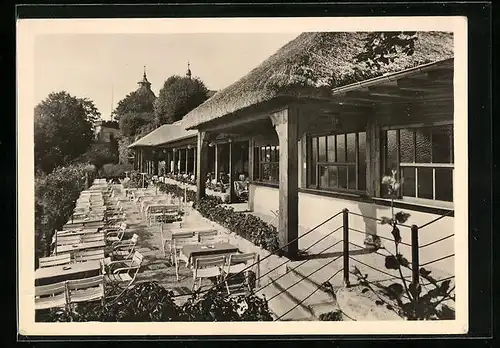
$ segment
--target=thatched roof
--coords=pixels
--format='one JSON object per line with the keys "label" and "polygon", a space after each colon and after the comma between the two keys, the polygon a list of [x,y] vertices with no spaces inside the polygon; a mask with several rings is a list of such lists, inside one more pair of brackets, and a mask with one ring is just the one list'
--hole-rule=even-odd
{"label": "thatched roof", "polygon": [[156,146],[196,136],[198,131],[194,130],[186,130],[186,128],[181,121],[170,124],[166,124],[159,127],[133,143],[127,147],[130,148],[145,146]]}
{"label": "thatched roof", "polygon": [[329,95],[333,89],[386,74],[453,57],[453,34],[442,32],[418,32],[418,39],[415,44],[415,53],[411,56],[403,55],[388,65],[378,70],[355,63],[354,57],[363,51],[364,40],[369,33],[363,32],[318,32],[316,33],[304,33],[282,47],[273,55],[238,81],[220,91],[186,115],[183,120],[185,127],[191,128],[256,104],[270,100],[280,96],[305,97],[311,97]]}

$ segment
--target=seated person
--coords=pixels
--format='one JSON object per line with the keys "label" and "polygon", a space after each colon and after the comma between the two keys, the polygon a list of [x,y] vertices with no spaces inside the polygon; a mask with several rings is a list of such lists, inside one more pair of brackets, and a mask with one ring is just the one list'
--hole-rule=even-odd
{"label": "seated person", "polygon": [[234,187],[236,196],[239,198],[243,200],[247,200],[248,198],[248,181],[244,174],[240,174],[239,176],[239,180],[234,182]]}

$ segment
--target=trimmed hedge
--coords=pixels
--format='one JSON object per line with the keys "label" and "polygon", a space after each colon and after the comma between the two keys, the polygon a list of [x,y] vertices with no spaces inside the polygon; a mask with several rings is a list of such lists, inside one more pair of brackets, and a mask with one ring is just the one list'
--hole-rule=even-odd
{"label": "trimmed hedge", "polygon": [[35,179],[35,263],[37,263],[39,257],[47,256],[50,250],[50,246],[53,234],[55,230],[61,229],[71,216],[77,200],[82,190],[92,183],[95,173],[95,167],[91,165],[80,164],[56,168],[54,171],[46,175],[37,176]]}
{"label": "trimmed hedge", "polygon": [[[217,196],[205,196],[200,202],[196,202],[196,194],[193,190],[187,189],[187,200],[195,202],[195,207],[200,213],[204,217],[221,225],[240,236],[250,241],[254,244],[264,249],[274,253],[279,251],[279,244],[277,231],[275,227],[265,222],[261,219],[253,215],[240,212],[235,212],[232,207],[222,206],[222,199]],[[178,197],[184,197],[184,189],[174,184],[158,183],[158,187],[160,191],[172,194]]]}

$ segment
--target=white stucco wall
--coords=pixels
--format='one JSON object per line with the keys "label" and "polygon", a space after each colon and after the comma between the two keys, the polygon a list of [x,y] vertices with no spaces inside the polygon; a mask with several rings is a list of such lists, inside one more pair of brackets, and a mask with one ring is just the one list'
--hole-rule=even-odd
{"label": "white stucco wall", "polygon": [[[380,218],[384,216],[390,217],[390,207],[380,205],[301,192],[299,192],[299,225],[302,232],[309,230],[343,209],[347,208],[350,212],[372,217]],[[270,216],[270,211],[279,209],[278,188],[262,186],[252,184],[250,191],[250,199],[253,203],[253,211]],[[423,245],[454,233],[454,218],[446,217],[424,228],[419,231],[419,245]],[[454,238],[452,237],[433,245],[419,249],[420,264],[422,264],[454,253]],[[391,230],[387,225],[383,225],[373,220],[349,214],[349,221],[350,228],[377,234],[380,236],[392,239]],[[395,208],[395,212],[402,210],[411,214],[407,224],[420,226],[435,219],[438,215],[403,209]],[[450,274],[454,274],[454,256],[428,266],[425,268],[441,270]],[[339,216],[321,227],[315,233],[323,235],[342,225],[342,215]],[[350,241],[362,246],[365,237],[362,233],[350,232]],[[400,229],[403,242],[411,244],[411,230],[401,225]],[[411,247],[400,244],[400,252],[411,261]],[[391,252],[395,251],[393,243],[386,240],[382,240],[383,245]],[[338,238],[342,239],[342,230],[338,232]]]}

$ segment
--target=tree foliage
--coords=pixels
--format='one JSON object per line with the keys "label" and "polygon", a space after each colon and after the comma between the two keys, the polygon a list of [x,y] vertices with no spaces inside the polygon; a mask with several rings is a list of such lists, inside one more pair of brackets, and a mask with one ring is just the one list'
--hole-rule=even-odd
{"label": "tree foliage", "polygon": [[154,104],[156,97],[150,89],[145,88],[141,88],[130,93],[123,99],[119,101],[117,106],[113,113],[114,119],[119,122],[119,127],[123,135],[127,137],[134,137],[143,126],[147,124],[153,123],[154,117]]}
{"label": "tree foliage", "polygon": [[128,164],[130,160],[129,157],[131,155],[131,151],[128,147],[132,142],[130,138],[123,136],[125,137],[121,137],[118,141],[118,153],[119,163],[122,164]]}
{"label": "tree foliage", "polygon": [[364,50],[355,57],[356,61],[366,65],[371,68],[380,69],[380,66],[392,63],[397,56],[403,54],[411,56],[414,53],[415,43],[418,38],[417,32],[401,31],[399,32],[372,32],[368,34],[364,44]]}
{"label": "tree foliage", "polygon": [[182,119],[183,116],[206,100],[207,98],[208,89],[201,80],[194,78],[184,77],[173,75],[166,80],[162,89],[160,90],[158,98],[155,103],[155,117],[156,127],[165,124],[169,124]]}
{"label": "tree foliage", "polygon": [[34,128],[35,154],[35,167],[46,173],[50,172],[58,166],[68,163],[86,151],[93,139],[92,123],[99,114],[92,101],[74,97],[64,91],[56,93],[52,93],[35,107]]}
{"label": "tree foliage", "polygon": [[118,160],[118,154],[117,150],[113,149],[114,144],[109,144],[95,143],[90,146],[87,152],[78,157],[74,162],[85,163],[89,163],[95,166],[97,170],[100,170],[104,164],[112,163],[116,163]]}
{"label": "tree foliage", "polygon": [[126,97],[119,101],[117,107],[113,112],[114,120],[119,121],[124,115],[135,114],[152,114],[154,109],[154,103],[156,98],[153,92],[149,90],[139,89],[130,93]]}
{"label": "tree foliage", "polygon": [[103,121],[101,125],[103,127],[111,128],[115,129],[119,129],[119,123],[116,121]]}
{"label": "tree foliage", "polygon": [[141,129],[145,126],[153,123],[153,114],[144,112],[145,113],[135,113],[131,112],[123,115],[120,118],[120,129],[123,135],[127,137],[133,137],[140,133]]}
{"label": "tree foliage", "polygon": [[87,116],[87,120],[91,123],[92,127],[92,130],[94,130],[96,122],[100,120],[101,118],[101,114],[100,112],[95,105],[93,101],[87,98],[82,98],[80,100]]}

